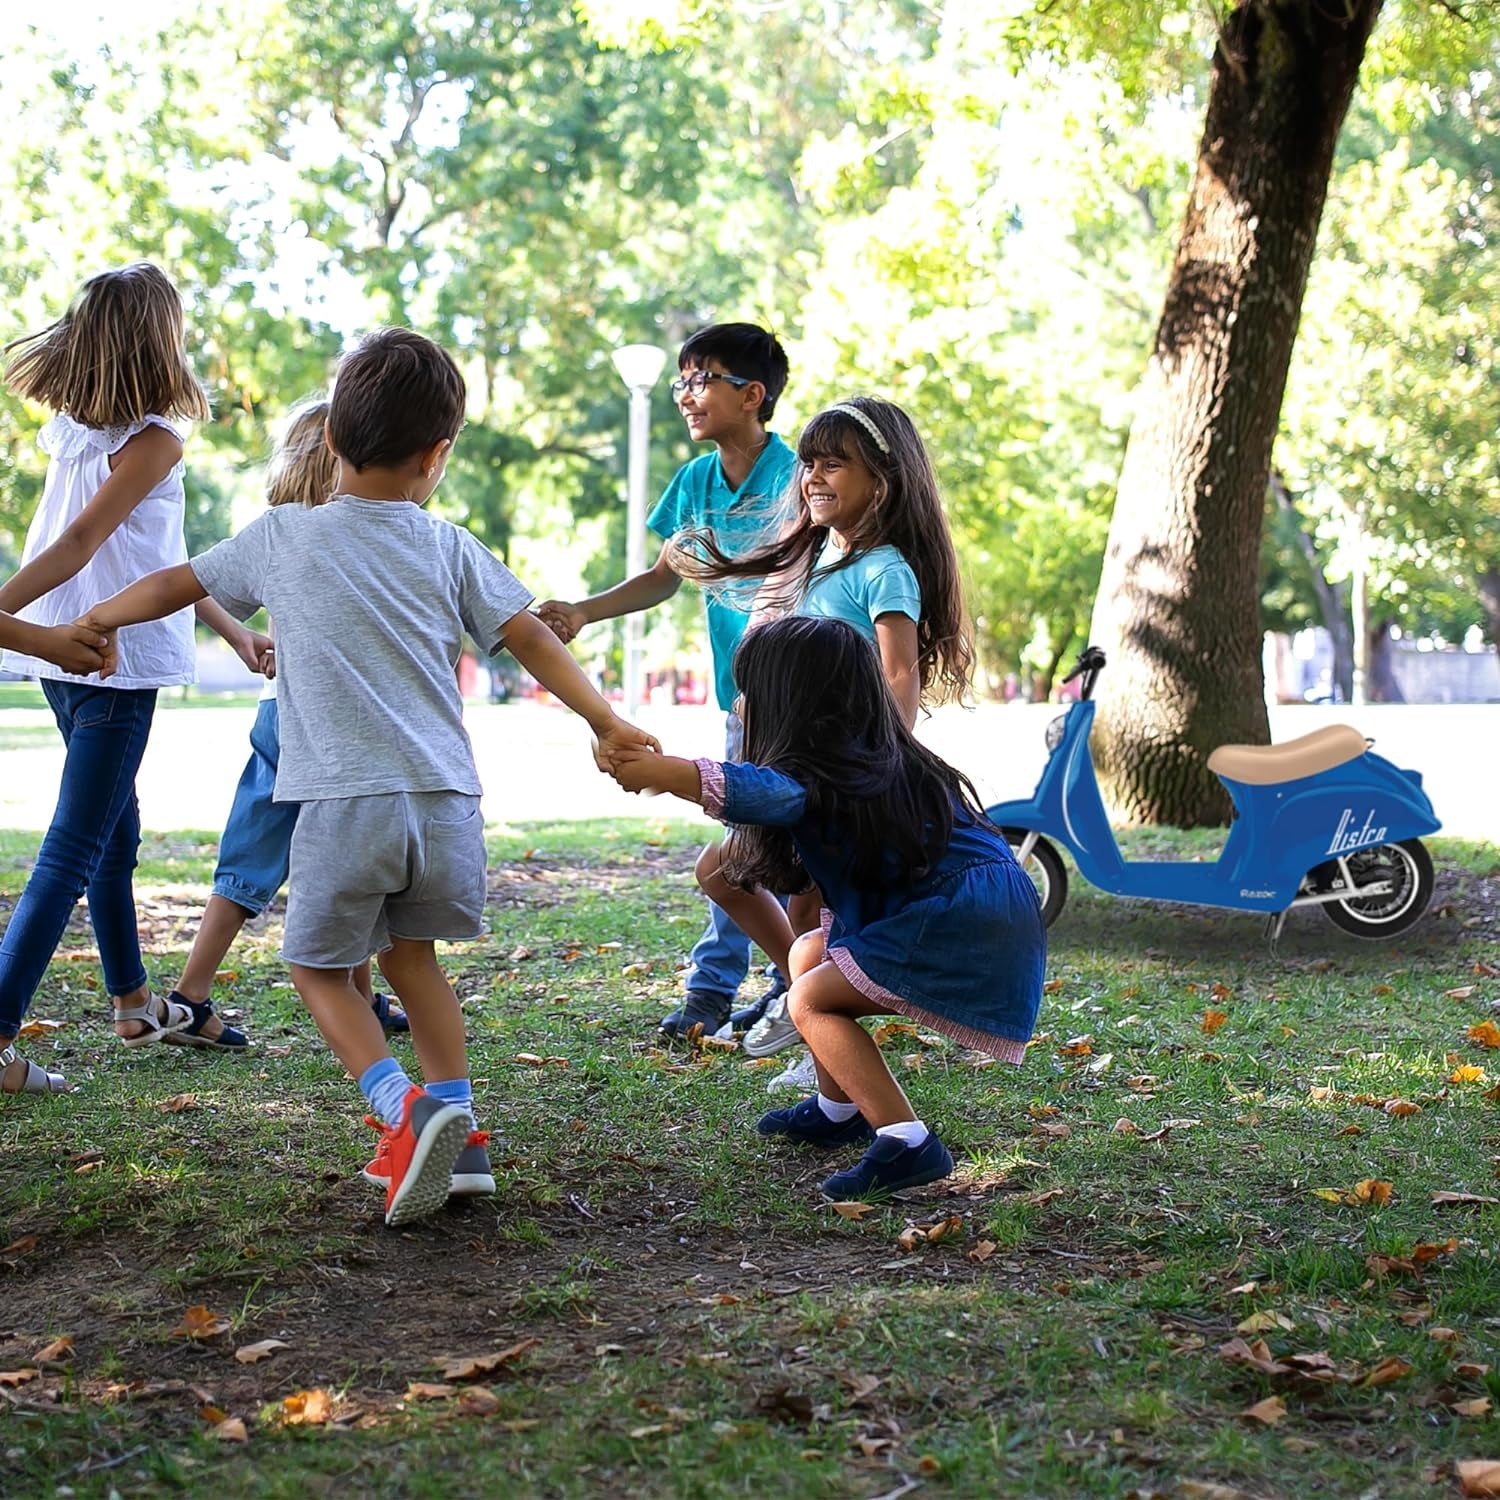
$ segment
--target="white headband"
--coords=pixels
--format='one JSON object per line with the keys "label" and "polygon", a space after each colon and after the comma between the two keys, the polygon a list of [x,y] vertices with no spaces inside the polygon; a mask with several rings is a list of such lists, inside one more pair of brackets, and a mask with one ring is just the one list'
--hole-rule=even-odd
{"label": "white headband", "polygon": [[843,414],[854,419],[866,430],[881,452],[889,457],[890,448],[887,440],[875,423],[868,415],[850,403],[838,403],[826,408],[826,412]]}

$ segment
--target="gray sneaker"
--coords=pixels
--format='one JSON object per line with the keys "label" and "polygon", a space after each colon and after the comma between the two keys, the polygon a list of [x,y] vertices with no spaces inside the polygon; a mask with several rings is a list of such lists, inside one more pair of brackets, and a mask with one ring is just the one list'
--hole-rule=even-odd
{"label": "gray sneaker", "polygon": [[742,1048],[749,1056],[758,1058],[771,1055],[800,1041],[800,1034],[788,1013],[787,997],[784,993],[775,997],[769,1002],[763,1015],[745,1034],[742,1040]]}

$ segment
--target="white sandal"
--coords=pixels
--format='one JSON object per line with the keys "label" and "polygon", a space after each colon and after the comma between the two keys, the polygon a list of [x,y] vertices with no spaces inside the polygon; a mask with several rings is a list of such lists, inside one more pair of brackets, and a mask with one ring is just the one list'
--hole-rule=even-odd
{"label": "white sandal", "polygon": [[17,1061],[23,1062],[26,1070],[21,1088],[14,1090],[6,1090],[0,1087],[0,1096],[12,1093],[48,1094],[70,1092],[71,1088],[63,1075],[54,1073],[28,1060],[19,1058],[13,1044],[7,1044],[0,1052],[0,1075]]}
{"label": "white sandal", "polygon": [[[137,1047],[152,1044],[193,1024],[194,1016],[191,1007],[151,994],[143,1005],[122,1009],[115,1007],[113,1015],[114,1022],[139,1021],[149,1029],[131,1037],[116,1037],[126,1047]],[[160,1020],[154,1008],[158,1003],[162,1006]]]}

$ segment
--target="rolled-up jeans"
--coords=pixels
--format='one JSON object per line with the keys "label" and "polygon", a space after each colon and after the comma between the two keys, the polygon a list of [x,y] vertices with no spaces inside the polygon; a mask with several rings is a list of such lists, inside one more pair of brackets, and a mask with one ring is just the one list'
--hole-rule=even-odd
{"label": "rolled-up jeans", "polygon": [[41,685],[64,739],[66,754],[56,810],[26,885],[0,941],[0,1037],[15,1036],[81,894],[87,893],[89,915],[100,957],[105,989],[113,996],[129,994],[147,983],[137,930],[132,880],[140,838],[135,779],[149,735],[157,697],[156,689],[131,690],[44,680]]}

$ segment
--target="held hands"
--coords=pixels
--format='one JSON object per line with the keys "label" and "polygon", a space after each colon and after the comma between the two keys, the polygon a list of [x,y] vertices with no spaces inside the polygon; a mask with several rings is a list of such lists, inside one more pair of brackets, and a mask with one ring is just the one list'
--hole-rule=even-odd
{"label": "held hands", "polygon": [[97,673],[106,677],[113,671],[115,662],[115,639],[113,635],[98,629],[85,619],[69,624],[63,624],[40,629],[34,654],[48,660],[71,675],[85,676]]}
{"label": "held hands", "polygon": [[628,792],[654,794],[672,789],[670,784],[674,770],[682,764],[680,760],[643,750],[626,749],[617,752],[610,770],[618,784]]}
{"label": "held hands", "polygon": [[250,671],[272,679],[275,674],[275,657],[274,644],[269,636],[245,629],[233,644],[234,652]]}
{"label": "held hands", "polygon": [[549,600],[537,607],[535,613],[553,632],[564,645],[569,644],[589,622],[579,606],[558,600]]}
{"label": "held hands", "polygon": [[622,756],[645,755],[660,756],[661,750],[659,743],[653,736],[615,715],[609,724],[597,733],[593,745],[593,752],[596,764],[601,771],[614,775],[617,762]]}

